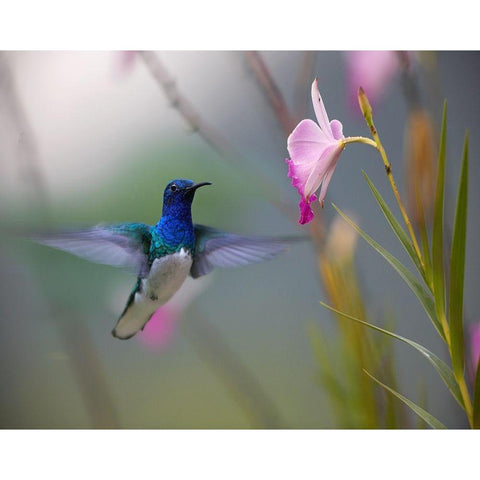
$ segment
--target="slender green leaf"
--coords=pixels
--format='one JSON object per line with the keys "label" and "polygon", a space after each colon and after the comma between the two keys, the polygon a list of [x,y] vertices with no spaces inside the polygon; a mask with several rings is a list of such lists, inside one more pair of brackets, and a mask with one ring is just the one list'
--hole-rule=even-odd
{"label": "slender green leaf", "polygon": [[457,376],[462,376],[464,372],[464,347],[463,314],[464,274],[465,261],[466,241],[467,205],[468,189],[468,167],[469,145],[468,132],[465,137],[462,166],[459,185],[454,224],[454,229],[450,261],[449,312],[448,318],[450,327],[452,362],[453,369]]}
{"label": "slender green leaf", "polygon": [[475,379],[474,391],[473,414],[473,427],[480,430],[480,357],[477,363]]}
{"label": "slender green leaf", "polygon": [[422,408],[417,405],[413,402],[391,388],[381,382],[365,370],[363,371],[376,382],[397,397],[409,407],[430,426],[435,429],[446,429],[445,425],[444,425],[437,419],[429,413]]}
{"label": "slender green leaf", "polygon": [[330,306],[320,301],[321,305],[337,314],[349,319],[367,326],[375,330],[390,336],[407,344],[414,348],[422,354],[431,363],[461,407],[464,408],[464,406],[460,390],[456,381],[453,373],[449,366],[433,353],[420,344],[409,339],[369,323],[337,310]]}
{"label": "slender green leaf", "polygon": [[426,285],[428,285],[428,281],[423,267],[421,261],[418,256],[413,245],[405,231],[397,220],[381,195],[369,178],[367,174],[363,171],[363,174],[374,196],[390,226],[398,238],[424,280]]}
{"label": "slender green leaf", "polygon": [[446,156],[446,125],[447,111],[445,102],[444,104],[441,133],[436,187],[434,209],[434,214],[432,244],[433,282],[434,289],[435,307],[437,316],[441,323],[445,322],[445,280],[444,263],[443,240],[444,201],[445,160]]}
{"label": "slender green leaf", "polygon": [[346,215],[339,209],[336,205],[332,204],[339,214],[381,255],[390,263],[399,274],[405,282],[415,294],[419,300],[433,324],[442,338],[445,339],[443,330],[436,316],[435,312],[434,303],[431,297],[414,276],[399,260],[382,247],[367,234],[362,230]]}

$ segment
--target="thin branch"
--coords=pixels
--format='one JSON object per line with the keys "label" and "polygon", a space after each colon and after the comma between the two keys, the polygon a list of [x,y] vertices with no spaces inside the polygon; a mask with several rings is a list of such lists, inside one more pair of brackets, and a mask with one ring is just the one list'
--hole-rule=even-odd
{"label": "thin branch", "polygon": [[247,52],[244,52],[244,56],[257,81],[262,88],[273,110],[286,138],[292,132],[295,127],[296,123],[294,116],[291,113],[288,108],[281,92],[274,80],[268,68],[259,53],[255,51],[251,51]]}
{"label": "thin branch", "polygon": [[19,98],[6,53],[0,52],[0,88],[4,93],[3,97],[6,104],[6,112],[11,118],[13,124],[17,130],[18,134],[18,140],[20,167],[21,174],[31,186],[35,200],[40,203],[41,209],[48,215],[47,207],[48,203],[48,199],[46,183],[41,168],[40,156],[38,150],[34,133],[22,104]]}
{"label": "thin branch", "polygon": [[316,59],[316,51],[304,51],[302,62],[296,78],[294,100],[295,98],[295,111],[297,118],[303,118],[307,117],[308,107],[310,104],[310,96],[305,93],[309,91],[312,80],[314,77],[314,70]]}
{"label": "thin branch", "polygon": [[242,171],[248,178],[250,182],[257,185],[259,190],[265,193],[269,200],[283,213],[292,220],[296,218],[296,214],[291,207],[290,203],[280,197],[279,188],[257,170],[253,173],[254,167],[245,160],[214,127],[206,122],[186,97],[182,95],[176,83],[157,54],[151,51],[140,51],[139,55],[143,60],[147,68],[158,85],[163,91],[172,105],[184,119],[193,131],[197,133],[202,139],[224,159],[228,161],[235,168]]}
{"label": "thin branch", "polygon": [[170,102],[172,107],[176,109],[186,121],[192,130],[200,135],[220,156],[230,160],[239,156],[223,137],[211,126],[205,122],[192,105],[180,92],[174,80],[158,56],[153,51],[142,51],[138,53],[145,63],[151,74],[162,89]]}

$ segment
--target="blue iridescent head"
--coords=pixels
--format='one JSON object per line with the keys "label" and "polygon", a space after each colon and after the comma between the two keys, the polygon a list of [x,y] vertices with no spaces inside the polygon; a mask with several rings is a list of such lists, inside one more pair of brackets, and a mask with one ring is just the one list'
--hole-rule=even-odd
{"label": "blue iridescent head", "polygon": [[162,216],[183,216],[188,211],[190,211],[191,205],[196,191],[199,187],[212,184],[209,182],[196,183],[187,179],[174,179],[165,187],[163,202],[163,211]]}
{"label": "blue iridescent head", "polygon": [[191,250],[193,249],[195,240],[191,214],[191,207],[194,196],[197,189],[202,186],[212,184],[208,182],[194,183],[193,181],[184,179],[175,179],[168,184],[165,189],[162,216],[155,227],[156,232],[162,239],[163,246],[174,251],[181,247],[185,247]]}

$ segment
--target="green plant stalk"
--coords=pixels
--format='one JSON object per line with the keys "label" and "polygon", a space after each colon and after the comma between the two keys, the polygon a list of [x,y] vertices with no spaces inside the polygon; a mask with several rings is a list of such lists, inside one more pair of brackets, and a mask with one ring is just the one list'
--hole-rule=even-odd
{"label": "green plant stalk", "polygon": [[415,250],[422,267],[424,267],[422,256],[419,247],[412,225],[402,201],[393,177],[391,165],[381,142],[376,128],[373,121],[372,110],[370,104],[361,86],[358,95],[360,107],[373,138],[377,149],[383,161],[388,179],[405,223],[412,240]]}
{"label": "green plant stalk", "polygon": [[472,404],[466,383],[465,379],[463,375],[457,375],[454,371],[454,375],[460,390],[464,404],[468,420],[471,428],[473,428],[473,409]]}

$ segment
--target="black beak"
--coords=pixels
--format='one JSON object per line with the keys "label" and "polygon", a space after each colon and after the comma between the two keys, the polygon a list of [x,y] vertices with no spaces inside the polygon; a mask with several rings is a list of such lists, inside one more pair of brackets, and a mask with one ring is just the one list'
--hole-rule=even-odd
{"label": "black beak", "polygon": [[213,184],[210,182],[200,182],[202,183],[197,183],[187,188],[189,189],[186,190],[190,191],[194,191],[199,188],[203,186],[209,185]]}

